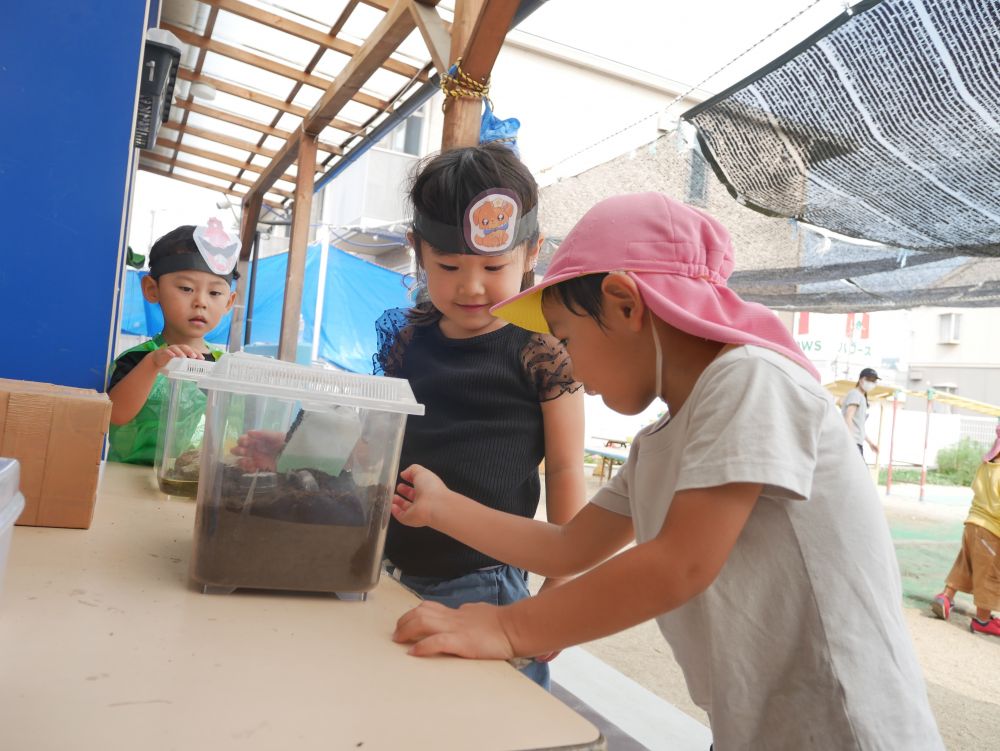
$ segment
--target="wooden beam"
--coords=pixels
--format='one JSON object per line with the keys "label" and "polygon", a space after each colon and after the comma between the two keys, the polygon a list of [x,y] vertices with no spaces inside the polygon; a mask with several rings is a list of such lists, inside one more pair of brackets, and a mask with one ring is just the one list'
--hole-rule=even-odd
{"label": "wooden beam", "polygon": [[[176,106],[210,118],[215,119],[278,138],[286,140],[292,135],[290,131],[267,125],[258,121],[219,109],[186,101],[177,101]],[[320,141],[319,148],[323,152],[342,156],[343,150],[340,146]]]}
{"label": "wooden beam", "polygon": [[[358,53],[360,46],[297,22],[289,18],[265,11],[258,7],[250,5],[240,0],[200,0],[204,3],[212,7],[221,9],[318,45],[327,49],[352,57]],[[407,78],[412,78],[421,74],[419,69],[411,65],[390,58],[380,67]],[[426,75],[421,81],[427,81]]]}
{"label": "wooden beam", "polygon": [[234,148],[269,158],[273,157],[277,151],[260,147],[253,143],[222,134],[214,131],[188,125],[181,130],[179,123],[167,122],[162,124],[162,128],[168,127],[174,129],[180,135],[187,134],[222,144]]}
{"label": "wooden beam", "polygon": [[[146,165],[140,163],[137,169],[164,177],[184,182],[216,192],[220,192],[243,199],[247,194],[193,178],[182,175],[175,174]],[[269,201],[263,201],[263,203],[276,209],[280,208],[280,205]]]}
{"label": "wooden beam", "polygon": [[241,208],[240,227],[241,250],[239,263],[240,271],[240,277],[237,283],[236,298],[231,319],[228,346],[228,351],[233,352],[243,350],[243,336],[247,314],[247,299],[248,265],[261,208],[261,202],[259,196],[248,202],[244,202]]}
{"label": "wooden beam", "polygon": [[[205,25],[205,35],[210,37],[213,33],[218,14],[218,9],[210,8]],[[201,49],[198,52],[194,68],[196,74],[201,72],[208,51]],[[181,126],[186,125],[189,114],[186,110],[181,117]],[[188,91],[187,101],[193,101],[193,95]],[[176,159],[177,153],[175,152],[172,156]]]}
{"label": "wooden beam", "polygon": [[435,8],[415,2],[409,6],[416,25],[420,32],[430,53],[434,67],[439,72],[446,72],[450,66],[448,58],[450,47],[450,34],[447,26]]}
{"label": "wooden beam", "polygon": [[189,69],[181,67],[178,71],[178,77],[193,83],[202,83],[212,86],[218,90],[234,96],[301,117],[305,117],[309,113],[308,109],[297,105],[291,104],[280,99],[233,83],[201,74],[197,74]]}
{"label": "wooden beam", "polygon": [[[488,81],[494,63],[519,6],[519,0],[457,0],[455,20],[452,29],[451,57],[453,61],[461,56],[463,72],[469,77],[484,84]],[[460,97],[454,98],[448,97],[445,114],[442,143],[442,149],[476,145],[478,143],[483,102],[478,99]]]}
{"label": "wooden beam", "polygon": [[[224,56],[300,83],[307,84],[324,91],[330,86],[331,80],[312,74],[308,74],[296,68],[245,50],[187,30],[166,22],[161,22],[160,28],[172,33],[186,44]],[[381,110],[389,106],[389,102],[356,90],[352,97],[357,102]]]}
{"label": "wooden beam", "polygon": [[[200,165],[181,161],[175,157],[171,158],[152,151],[141,151],[140,158],[195,172],[231,183],[235,183],[249,187],[253,187],[253,182],[243,178],[237,178],[230,174]],[[272,186],[269,192],[288,198],[294,197],[291,192]]]}
{"label": "wooden beam", "polygon": [[326,127],[347,103],[353,99],[360,88],[380,66],[381,61],[385,60],[406,38],[415,27],[413,15],[409,10],[411,0],[399,0],[386,14],[357,53],[342,70],[304,120],[302,125],[307,133],[316,134]]}
{"label": "wooden beam", "polygon": [[415,27],[415,22],[409,10],[409,0],[400,0],[386,14],[357,54],[340,73],[302,122],[301,131],[288,140],[261,175],[252,191],[262,193],[296,160],[302,133],[315,137],[335,116],[392,51],[396,49]]}
{"label": "wooden beam", "polygon": [[[228,166],[260,173],[264,168],[254,165],[248,165],[244,162],[207,150],[170,140],[161,135],[157,137],[156,145],[166,148],[173,149],[219,163]],[[290,174],[285,174],[278,179],[294,184],[296,177]]]}
{"label": "wooden beam", "polygon": [[476,80],[485,81],[489,76],[506,36],[510,29],[520,4],[519,0],[487,0],[482,8],[471,35],[462,54],[464,71]]}
{"label": "wooden beam", "polygon": [[[445,97],[445,113],[442,132],[442,150],[478,144],[482,109],[482,100],[459,97]],[[456,0],[454,20],[451,31],[450,61],[454,62],[465,53],[468,42],[472,37],[477,22],[489,0]],[[466,66],[463,59],[463,71]]]}
{"label": "wooden beam", "polygon": [[285,291],[283,305],[278,354],[279,359],[291,362],[296,360],[305,266],[314,182],[312,177],[316,167],[317,142],[315,136],[304,134],[297,141],[298,178],[296,183],[289,252],[286,269]]}
{"label": "wooden beam", "polygon": [[251,252],[254,236],[259,219],[261,208],[260,196],[249,196],[249,198],[245,198],[242,205],[241,224],[240,236],[241,240],[241,249],[240,258],[245,261],[249,259]]}

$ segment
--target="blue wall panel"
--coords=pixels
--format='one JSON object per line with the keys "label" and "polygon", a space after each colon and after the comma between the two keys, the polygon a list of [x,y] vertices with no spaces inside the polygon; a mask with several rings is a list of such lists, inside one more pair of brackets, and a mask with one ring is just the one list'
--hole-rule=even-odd
{"label": "blue wall panel", "polygon": [[0,200],[5,220],[0,253],[0,377],[34,380],[102,389],[112,340],[120,249],[133,151],[130,140],[147,7],[145,0],[108,0],[100,3],[43,0],[5,4],[0,31]]}

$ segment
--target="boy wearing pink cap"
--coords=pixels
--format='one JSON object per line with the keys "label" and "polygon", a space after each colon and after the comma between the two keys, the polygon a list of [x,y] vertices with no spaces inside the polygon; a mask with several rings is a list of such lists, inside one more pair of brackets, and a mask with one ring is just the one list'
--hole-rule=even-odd
{"label": "boy wearing pink cap", "polygon": [[1000,611],[1000,425],[997,425],[995,443],[983,458],[972,483],[973,500],[964,528],[962,547],[947,578],[944,591],[936,595],[931,605],[932,611],[945,621],[950,618],[956,590],[972,594],[977,613],[970,621],[970,631],[1000,637],[1000,619],[992,616],[993,611]]}
{"label": "boy wearing pink cap", "polygon": [[571,522],[558,526],[497,513],[449,490],[430,471],[415,465],[404,471],[392,513],[404,524],[431,526],[490,555],[547,576],[579,577],[527,601],[500,608],[478,603],[455,610],[427,602],[400,618],[393,638],[412,643],[411,653],[506,659],[541,654],[601,637],[655,617],[684,672],[691,696],[709,715],[716,749],[942,749],[902,611],[899,572],[888,530],[866,468],[857,459],[847,428],[813,368],[779,320],[763,306],[747,303],[725,286],[733,265],[730,237],[716,220],[658,193],[613,197],[592,208],[566,237],[540,284],[494,308],[497,315],[532,330],[550,332],[566,344],[577,379],[619,413],[637,414],[658,397],[669,406],[669,416],[640,432],[621,471]]}

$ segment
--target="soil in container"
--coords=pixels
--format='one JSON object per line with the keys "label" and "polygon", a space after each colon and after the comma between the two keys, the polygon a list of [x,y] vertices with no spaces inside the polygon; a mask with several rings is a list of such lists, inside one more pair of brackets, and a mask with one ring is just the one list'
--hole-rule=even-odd
{"label": "soil in container", "polygon": [[209,499],[199,508],[192,575],[195,580],[216,589],[254,588],[324,592],[367,592],[378,582],[387,521],[385,512],[392,498],[387,485],[357,486],[348,470],[334,477],[312,468],[280,474],[270,472],[246,473],[231,464],[219,469],[223,473],[220,498]]}

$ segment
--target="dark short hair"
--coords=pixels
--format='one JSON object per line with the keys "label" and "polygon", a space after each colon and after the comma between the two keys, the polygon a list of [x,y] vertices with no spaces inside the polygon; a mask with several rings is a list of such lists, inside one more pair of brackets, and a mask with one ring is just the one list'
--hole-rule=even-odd
{"label": "dark short hair", "polygon": [[[530,171],[510,149],[498,143],[489,143],[476,146],[448,150],[429,157],[418,163],[408,194],[408,199],[413,211],[437,222],[453,226],[462,226],[464,213],[473,199],[485,191],[494,188],[503,188],[514,191],[520,200],[523,212],[527,213],[538,205],[538,186]],[[411,322],[420,325],[434,323],[442,316],[429,300],[416,304],[407,314]],[[421,237],[414,231],[414,250],[418,265],[423,266]],[[534,271],[526,271],[522,278],[521,291],[534,284]],[[528,247],[538,241],[537,231],[524,242]]]}
{"label": "dark short hair", "polygon": [[579,316],[588,316],[593,319],[603,328],[604,324],[602,314],[603,295],[602,284],[608,273],[604,272],[579,276],[551,286],[544,289],[542,293],[542,301],[554,300],[564,306],[572,313]]}

